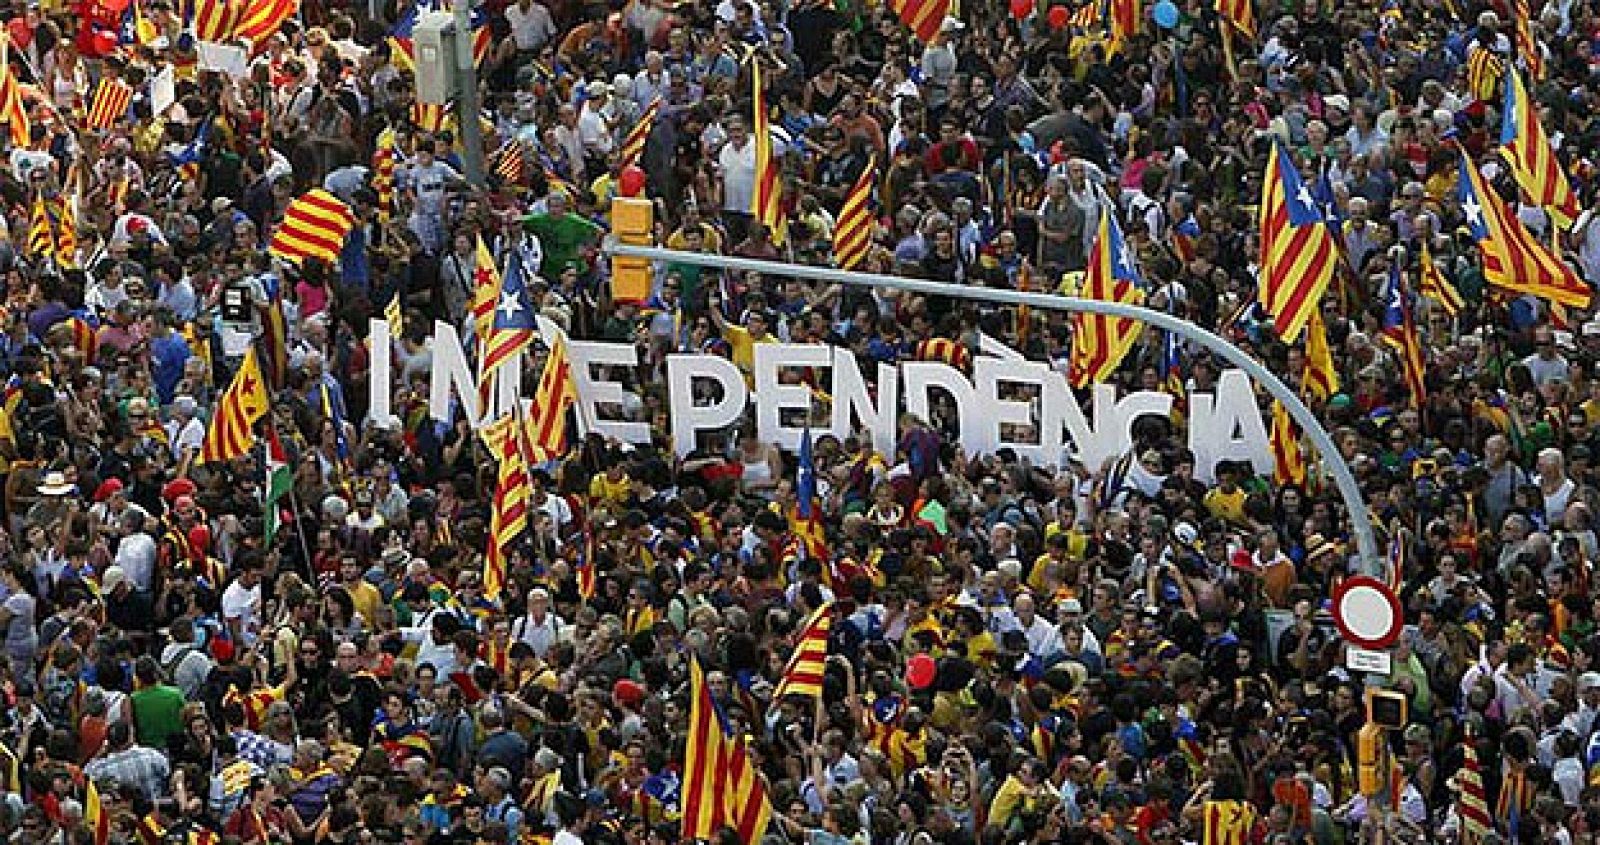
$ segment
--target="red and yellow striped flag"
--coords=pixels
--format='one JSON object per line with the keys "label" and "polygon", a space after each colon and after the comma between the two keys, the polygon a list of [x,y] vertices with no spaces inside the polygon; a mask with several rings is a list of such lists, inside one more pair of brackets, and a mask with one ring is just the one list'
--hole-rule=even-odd
{"label": "red and yellow striped flag", "polygon": [[253,426],[268,410],[270,398],[254,349],[249,347],[246,352],[242,365],[218,403],[215,414],[205,435],[198,462],[202,463],[228,461],[246,454],[254,443]]}
{"label": "red and yellow striped flag", "polygon": [[332,263],[343,249],[344,241],[354,225],[354,216],[348,206],[326,190],[318,188],[309,191],[290,203],[282,220],[269,242],[269,252],[276,257],[296,262],[312,256]]}
{"label": "red and yellow striped flag", "polygon": [[782,163],[773,158],[772,143],[766,99],[760,62],[758,58],[751,61],[754,109],[752,131],[755,143],[755,185],[752,194],[752,214],[756,221],[768,228],[773,243],[780,246],[785,242],[787,229],[782,209]]}
{"label": "red and yellow striped flag", "polygon": [[802,630],[794,651],[787,662],[782,676],[772,695],[773,701],[778,701],[789,695],[798,695],[813,699],[821,695],[827,657],[828,641],[832,623],[831,604],[825,603],[810,616]]}
{"label": "red and yellow striped flag", "polygon": [[107,77],[102,79],[96,88],[85,122],[86,128],[93,130],[105,130],[111,128],[118,120],[126,115],[131,104],[134,91],[132,87],[116,78]]}
{"label": "red and yellow striped flag", "polygon": [[242,13],[234,32],[235,37],[248,39],[255,44],[259,44],[278,31],[284,22],[299,10],[299,0],[251,0]]}
{"label": "red and yellow striped flag", "polygon": [[952,0],[889,0],[890,7],[904,24],[924,43],[930,43],[939,35],[945,19],[950,15],[952,8]]}
{"label": "red and yellow striped flag", "polygon": [[763,783],[748,752],[744,738],[734,735],[711,695],[698,659],[691,658],[691,711],[681,795],[682,822],[681,835],[684,839],[713,839],[723,827],[731,827],[745,845],[755,845],[763,838],[771,818],[772,808]]}
{"label": "red and yellow striped flag", "polygon": [[1475,99],[1483,101],[1493,100],[1496,87],[1506,67],[1505,61],[1492,50],[1478,43],[1474,43],[1468,50],[1467,59],[1467,89]]}
{"label": "red and yellow striped flag", "polygon": [[836,265],[841,269],[852,270],[859,266],[870,252],[874,225],[872,210],[872,196],[876,173],[876,156],[870,158],[865,169],[861,172],[844,201],[835,226],[833,248]]}
{"label": "red and yellow striped flag", "polygon": [[1458,197],[1467,227],[1479,246],[1483,275],[1490,284],[1521,294],[1531,294],[1562,305],[1585,308],[1591,300],[1592,291],[1570,266],[1532,235],[1492,188],[1485,185],[1479,170],[1462,150],[1458,183]]}
{"label": "red and yellow striped flag", "polygon": [[1445,278],[1432,258],[1430,247],[1425,238],[1420,246],[1419,263],[1419,292],[1439,304],[1442,309],[1453,318],[1459,315],[1465,304],[1461,294],[1451,282]]}
{"label": "red and yellow striped flag", "polygon": [[1578,202],[1554,149],[1539,120],[1536,104],[1530,98],[1519,73],[1512,69],[1506,76],[1501,133],[1502,152],[1509,161],[1516,180],[1531,201],[1545,209],[1560,228],[1569,228],[1579,215]]}
{"label": "red and yellow striped flag", "polygon": [[192,24],[194,37],[199,41],[224,42],[233,39],[240,21],[244,13],[244,4],[238,0],[193,0]]}
{"label": "red and yellow striped flag", "polygon": [[1325,400],[1339,392],[1341,386],[1338,371],[1333,361],[1324,320],[1319,309],[1312,312],[1306,327],[1305,352],[1305,364],[1302,379],[1302,387],[1305,394],[1315,398]]}
{"label": "red and yellow striped flag", "polygon": [[1477,845],[1493,827],[1488,808],[1485,788],[1477,752],[1477,739],[1469,728],[1463,740],[1463,762],[1457,776],[1460,792],[1457,810],[1461,823],[1462,842],[1466,845]]}
{"label": "red and yellow striped flag", "polygon": [[1110,24],[1108,30],[1108,52],[1114,54],[1130,39],[1139,33],[1143,14],[1140,0],[1109,0]]}
{"label": "red and yellow striped flag", "polygon": [[[1073,387],[1080,388],[1107,380],[1121,363],[1136,342],[1142,327],[1138,320],[1097,314],[1079,313],[1074,316],[1068,379]],[[1087,299],[1136,305],[1144,303],[1144,297],[1118,225],[1107,210],[1102,210],[1098,233],[1088,259],[1088,266],[1082,296]]]}
{"label": "red and yellow striped flag", "polygon": [[413,103],[412,114],[412,122],[419,129],[430,134],[436,134],[444,129],[448,115],[448,108],[441,104],[426,103],[419,100]]}
{"label": "red and yellow striped flag", "polygon": [[578,395],[564,336],[556,336],[543,367],[534,398],[533,411],[527,416],[525,437],[529,450],[529,459],[538,462],[548,461],[561,456],[566,448],[567,411],[577,403]]}
{"label": "red and yellow striped flag", "polygon": [[1530,77],[1537,82],[1543,80],[1545,75],[1545,66],[1539,43],[1534,36],[1533,27],[1534,16],[1531,12],[1528,0],[1510,0],[1511,17],[1514,25],[1513,40],[1516,53],[1521,59]]}
{"label": "red and yellow striped flag", "polygon": [[46,258],[54,258],[56,250],[56,242],[51,218],[43,196],[35,197],[30,216],[27,243],[27,253],[32,256],[38,256]]}
{"label": "red and yellow striped flag", "polygon": [[27,107],[23,100],[21,86],[9,62],[9,37],[0,33],[0,120],[8,124],[13,146],[20,148],[26,147],[30,143],[31,135],[31,121]]}
{"label": "red and yellow striped flag", "polygon": [[105,845],[109,844],[111,830],[110,819],[103,805],[97,786],[92,778],[85,778],[85,795],[83,805],[83,820],[85,825],[92,834],[94,845]]}
{"label": "red and yellow striped flag", "polygon": [[372,187],[377,196],[377,211],[381,221],[389,221],[394,207],[395,175],[397,160],[397,152],[395,146],[395,130],[391,127],[383,130],[378,137],[375,148],[372,167]]}
{"label": "red and yellow striped flag", "polygon": [[1303,485],[1306,479],[1306,462],[1299,430],[1282,402],[1275,401],[1269,438],[1274,460],[1274,482],[1279,485]]}
{"label": "red and yellow striped flag", "polygon": [[1259,212],[1258,228],[1260,243],[1258,301],[1273,316],[1276,333],[1287,344],[1296,340],[1313,312],[1318,309],[1336,270],[1339,254],[1331,232],[1309,189],[1294,166],[1287,148],[1280,142],[1269,155]]}
{"label": "red and yellow striped flag", "polygon": [[1404,290],[1403,276],[1397,263],[1391,270],[1387,300],[1381,333],[1385,343],[1397,352],[1401,365],[1402,373],[1415,408],[1422,409],[1426,399],[1426,363],[1424,353],[1412,314],[1411,303]]}
{"label": "red and yellow striped flag", "polygon": [[491,509],[489,539],[485,555],[482,576],[484,596],[491,601],[498,601],[506,584],[506,567],[510,549],[526,528],[531,495],[525,459],[520,443],[521,433],[513,416],[506,414],[482,430],[481,435],[498,465],[497,482]]}
{"label": "red and yellow striped flag", "polygon": [[474,332],[481,349],[486,349],[500,288],[500,277],[492,255],[480,235],[476,244],[473,297],[470,304],[470,312],[473,318]]}
{"label": "red and yellow striped flag", "polygon": [[1251,0],[1215,0],[1216,10],[1221,18],[1229,23],[1239,32],[1248,38],[1252,39],[1256,38],[1256,28]]}
{"label": "red and yellow striped flag", "polygon": [[625,168],[637,164],[640,158],[652,131],[661,107],[661,99],[658,95],[642,112],[636,124],[632,127],[619,148],[620,168]]}

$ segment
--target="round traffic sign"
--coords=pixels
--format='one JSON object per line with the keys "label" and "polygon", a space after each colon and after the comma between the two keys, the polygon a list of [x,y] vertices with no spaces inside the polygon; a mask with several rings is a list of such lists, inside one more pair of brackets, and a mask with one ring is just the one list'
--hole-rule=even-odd
{"label": "round traffic sign", "polygon": [[1361,575],[1347,578],[1334,590],[1332,613],[1334,623],[1343,637],[1352,644],[1363,648],[1376,650],[1388,648],[1398,639],[1403,627],[1403,613],[1399,599],[1388,585],[1373,577]]}

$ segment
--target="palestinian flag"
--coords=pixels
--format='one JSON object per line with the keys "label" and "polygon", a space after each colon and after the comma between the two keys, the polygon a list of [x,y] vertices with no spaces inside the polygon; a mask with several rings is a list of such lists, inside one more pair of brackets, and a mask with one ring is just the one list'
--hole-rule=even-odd
{"label": "palestinian flag", "polygon": [[266,457],[266,489],[264,502],[265,544],[270,547],[280,526],[280,500],[290,492],[293,482],[293,472],[286,453],[274,429],[269,428]]}

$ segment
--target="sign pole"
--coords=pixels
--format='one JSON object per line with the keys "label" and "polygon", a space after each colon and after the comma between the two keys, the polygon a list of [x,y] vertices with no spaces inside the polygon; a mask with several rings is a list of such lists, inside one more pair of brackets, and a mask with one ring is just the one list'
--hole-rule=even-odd
{"label": "sign pole", "polygon": [[457,125],[463,152],[462,156],[465,180],[475,188],[483,188],[485,184],[483,156],[483,141],[473,45],[474,37],[471,20],[473,0],[456,0],[452,5],[455,24],[455,45],[458,85],[456,103]]}

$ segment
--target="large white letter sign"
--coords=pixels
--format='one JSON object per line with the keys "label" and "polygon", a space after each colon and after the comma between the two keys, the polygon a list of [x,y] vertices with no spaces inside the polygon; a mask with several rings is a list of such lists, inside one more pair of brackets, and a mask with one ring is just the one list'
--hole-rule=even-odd
{"label": "large white letter sign", "polygon": [[898,369],[882,362],[877,365],[877,401],[876,406],[855,357],[847,347],[833,347],[831,432],[841,441],[856,432],[855,421],[860,420],[860,429],[870,433],[873,449],[884,456],[893,456],[897,431]]}
{"label": "large white letter sign", "polygon": [[1097,462],[1089,466],[1099,467],[1106,457],[1123,455],[1133,446],[1132,429],[1134,421],[1145,415],[1170,417],[1173,400],[1172,395],[1155,391],[1136,391],[1118,400],[1115,385],[1096,384],[1093,389],[1093,412],[1095,420],[1095,429],[1104,451]]}
{"label": "large white letter sign", "polygon": [[[719,356],[698,354],[672,354],[667,357],[667,373],[672,435],[675,451],[680,458],[686,456],[697,448],[698,432],[724,429],[734,425],[741,417],[748,401],[748,390],[742,374],[730,360]],[[695,403],[695,388],[698,381],[714,381],[721,387],[721,398],[705,406]]]}
{"label": "large white letter sign", "polygon": [[[1001,384],[1037,384],[1043,395],[1043,365],[1031,365],[1025,360],[1009,360],[981,355],[975,362],[975,389],[979,399],[976,415],[984,452],[993,453],[1002,448],[1011,448],[1019,455],[1037,463],[1041,458],[1041,442],[1027,443],[1005,441],[1001,431],[1005,425],[1024,427],[1034,425],[1033,405],[1029,402],[1001,399]],[[1049,455],[1052,460],[1058,456],[1059,449]]]}
{"label": "large white letter sign", "polygon": [[436,321],[433,334],[429,402],[430,414],[437,422],[451,423],[451,393],[453,388],[463,412],[476,430],[486,422],[480,409],[474,372],[468,363],[460,337],[453,326],[442,321]]}
{"label": "large white letter sign", "polygon": [[906,411],[931,424],[930,404],[930,388],[937,386],[949,392],[956,406],[962,447],[969,456],[983,453],[983,435],[975,416],[976,392],[971,383],[960,371],[944,363],[928,361],[908,361],[901,364],[905,385]]}
{"label": "large white letter sign", "polygon": [[637,349],[634,344],[569,340],[567,345],[578,399],[577,403],[580,434],[586,435],[591,431],[626,443],[647,444],[651,441],[649,422],[633,422],[601,417],[597,409],[601,404],[623,407],[626,394],[620,382],[597,379],[593,371],[594,365],[605,365],[633,369],[638,367]]}
{"label": "large white letter sign", "polygon": [[[1105,454],[1094,431],[1062,373],[1045,365],[1038,365],[1045,367],[1043,403],[1040,425],[1041,449],[1044,453],[1042,463],[1048,466],[1064,466],[1069,456],[1077,459],[1086,466],[1099,467],[1103,462]],[[1064,444],[1062,438],[1064,433],[1068,442]]]}
{"label": "large white letter sign", "polygon": [[832,357],[828,346],[810,344],[754,344],[753,349],[754,398],[758,440],[792,451],[798,450],[805,428],[782,425],[784,410],[802,411],[804,420],[810,423],[812,392],[808,385],[796,382],[784,383],[780,378],[780,370],[788,368],[825,368],[831,365]]}
{"label": "large white letter sign", "polygon": [[392,345],[390,327],[385,319],[369,319],[369,389],[368,418],[386,426],[391,416],[392,366]]}
{"label": "large white letter sign", "polygon": [[1191,395],[1189,447],[1195,458],[1195,475],[1205,483],[1213,482],[1215,465],[1223,460],[1249,461],[1257,473],[1268,474],[1273,470],[1273,460],[1268,436],[1249,377],[1243,371],[1232,369],[1220,373],[1215,394],[1197,393]]}

